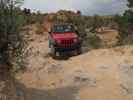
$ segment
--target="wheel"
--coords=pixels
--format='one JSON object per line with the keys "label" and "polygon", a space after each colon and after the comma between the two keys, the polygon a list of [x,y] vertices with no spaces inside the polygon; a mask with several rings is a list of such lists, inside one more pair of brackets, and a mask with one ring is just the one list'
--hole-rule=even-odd
{"label": "wheel", "polygon": [[77,51],[77,55],[80,55],[82,52],[81,48],[78,48]]}
{"label": "wheel", "polygon": [[53,45],[51,45],[50,49],[50,53],[53,58],[56,57],[56,51]]}

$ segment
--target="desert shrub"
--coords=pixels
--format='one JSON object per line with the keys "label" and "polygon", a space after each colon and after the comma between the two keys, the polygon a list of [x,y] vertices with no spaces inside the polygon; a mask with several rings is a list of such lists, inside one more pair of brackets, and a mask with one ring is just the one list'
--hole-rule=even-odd
{"label": "desert shrub", "polygon": [[[19,8],[17,8],[18,4],[20,4],[20,2],[13,0],[0,0],[0,55],[1,57],[0,61],[2,61],[2,62],[11,66],[13,64],[12,60],[18,57],[20,57],[22,51],[21,47],[22,49],[24,45],[23,34],[21,34],[20,29],[22,25],[22,20],[19,14],[20,12],[19,13]],[[18,53],[20,54],[17,54]]]}
{"label": "desert shrub", "polygon": [[42,14],[38,11],[36,15],[35,14],[35,19],[37,23],[43,24],[44,19],[44,15]]}
{"label": "desert shrub", "polygon": [[89,34],[88,32],[85,38],[84,36],[84,40],[82,44],[83,45],[83,49],[86,50],[93,49],[97,49],[102,47],[102,40],[95,34],[97,33],[93,33],[89,32]]}
{"label": "desert shrub", "polygon": [[[26,25],[34,24],[38,23],[43,24],[44,18],[45,15],[41,14],[39,11],[36,13],[31,13],[30,9],[23,8],[25,9],[23,10],[19,10],[18,13],[19,11],[19,16],[21,23],[21,25],[25,26]],[[28,11],[27,12],[27,10],[28,10]]]}
{"label": "desert shrub", "polygon": [[116,15],[115,18],[116,22],[117,22],[119,27],[118,28],[119,34],[120,32],[120,37],[123,38],[127,36],[128,36],[129,32],[128,31],[129,22],[128,24],[128,18],[125,16]]}
{"label": "desert shrub", "polygon": [[126,37],[125,38],[123,41],[123,44],[133,44],[133,34],[129,35]]}
{"label": "desert shrub", "polygon": [[131,36],[132,38],[133,26],[133,10],[132,12],[133,6],[133,1],[132,0],[128,0],[128,6],[130,8],[126,11],[125,12],[122,16],[118,15],[115,16],[115,20],[117,23],[119,28],[118,29],[120,34],[119,41],[120,44],[127,44],[125,43],[130,44],[132,43],[132,39]]}
{"label": "desert shrub", "polygon": [[103,24],[103,20],[99,17],[101,16],[95,15],[92,19],[92,32],[95,32],[96,29],[101,27]]}
{"label": "desert shrub", "polygon": [[76,29],[78,32],[79,36],[83,39],[86,35],[85,28],[86,30],[86,26],[85,22],[87,21],[85,21],[83,16],[79,16],[75,17],[73,20],[72,18],[72,23],[75,25]]}
{"label": "desert shrub", "polygon": [[43,24],[37,23],[36,22],[37,31],[36,29],[36,34],[43,34],[44,32],[44,28]]}

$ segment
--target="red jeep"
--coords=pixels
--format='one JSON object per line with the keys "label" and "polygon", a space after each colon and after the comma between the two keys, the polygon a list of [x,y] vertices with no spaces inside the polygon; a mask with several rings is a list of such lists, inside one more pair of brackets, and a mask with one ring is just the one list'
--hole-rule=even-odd
{"label": "red jeep", "polygon": [[77,54],[81,53],[80,47],[81,49],[81,44],[77,31],[76,32],[73,26],[74,25],[68,24],[56,24],[52,26],[51,30],[52,31],[48,33],[50,34],[49,37],[49,46],[51,55],[55,57],[57,52],[59,53],[59,54],[63,52],[67,52],[76,51]]}

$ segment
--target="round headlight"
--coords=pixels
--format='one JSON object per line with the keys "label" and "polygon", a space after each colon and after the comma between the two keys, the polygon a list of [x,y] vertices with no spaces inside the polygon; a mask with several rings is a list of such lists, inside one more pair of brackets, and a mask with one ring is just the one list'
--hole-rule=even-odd
{"label": "round headlight", "polygon": [[60,44],[61,44],[61,40],[57,40],[57,43]]}
{"label": "round headlight", "polygon": [[73,40],[75,44],[76,43],[78,42],[78,39],[75,39]]}

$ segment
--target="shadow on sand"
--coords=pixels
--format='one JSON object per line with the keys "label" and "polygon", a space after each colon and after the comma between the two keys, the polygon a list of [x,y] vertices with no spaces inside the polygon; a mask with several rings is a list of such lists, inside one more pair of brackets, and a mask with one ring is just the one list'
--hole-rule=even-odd
{"label": "shadow on sand", "polygon": [[[85,53],[82,53],[78,54],[71,52],[61,52],[63,53],[59,53],[61,54],[55,57],[53,57],[53,59],[58,60],[68,60],[73,57],[79,56],[83,54]],[[52,57],[50,54],[49,55]]]}
{"label": "shadow on sand", "polygon": [[19,100],[76,100],[76,99],[75,97],[79,90],[79,87],[72,86],[71,88],[71,86],[69,87],[57,88],[48,90],[44,90],[32,88],[27,88],[23,85],[19,83],[19,85],[17,82],[17,94],[19,98]]}
{"label": "shadow on sand", "polygon": [[5,82],[5,84],[3,90],[4,91],[0,91],[0,95],[1,93],[8,99],[1,99],[4,100],[76,100],[76,98],[75,97],[78,92],[80,88],[80,85],[79,87],[77,86],[72,86],[57,88],[45,90],[36,88],[30,88],[24,87],[26,86],[16,80],[12,77],[11,78],[10,74],[4,73],[1,74],[3,75],[0,74],[1,75],[0,78],[0,82]]}

